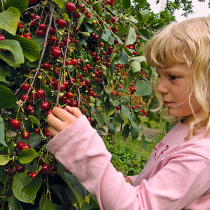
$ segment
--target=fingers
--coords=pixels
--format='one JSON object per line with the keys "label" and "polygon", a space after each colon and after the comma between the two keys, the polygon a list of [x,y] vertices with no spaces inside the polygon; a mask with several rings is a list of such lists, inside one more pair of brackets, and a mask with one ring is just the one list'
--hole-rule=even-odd
{"label": "fingers", "polygon": [[55,136],[60,132],[58,130],[51,126],[47,128],[49,129],[48,130],[53,137]]}
{"label": "fingers", "polygon": [[82,115],[82,114],[78,108],[74,107],[66,106],[67,110],[68,108],[69,113],[70,113],[77,118],[81,117]]}
{"label": "fingers", "polygon": [[62,131],[63,129],[63,121],[62,121],[58,118],[52,114],[50,114],[47,116],[47,120],[48,122],[51,126],[59,131]]}

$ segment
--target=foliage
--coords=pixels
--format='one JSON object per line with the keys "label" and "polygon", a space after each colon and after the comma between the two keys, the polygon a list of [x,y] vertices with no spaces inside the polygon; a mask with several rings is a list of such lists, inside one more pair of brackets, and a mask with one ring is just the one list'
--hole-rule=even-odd
{"label": "foliage", "polygon": [[[156,28],[164,25],[164,21],[157,21],[155,16],[143,5],[133,14],[131,0],[86,1],[82,0],[72,2],[64,0],[51,0],[47,1],[31,0],[7,0],[0,3],[0,107],[1,111],[0,124],[0,192],[2,209],[63,209],[80,210],[98,209],[98,205],[79,182],[50,154],[46,150],[46,145],[51,138],[50,134],[47,128],[47,116],[55,105],[63,108],[67,105],[78,107],[101,136],[105,125],[108,129],[108,136],[112,139],[118,126],[123,127],[123,138],[126,140],[130,133],[133,141],[137,138],[141,121],[139,116],[148,116],[149,120],[159,119],[159,115],[150,112],[149,108],[157,102],[153,96],[151,80],[154,69],[146,64],[142,51],[145,44]],[[133,158],[130,167],[137,165],[142,168],[145,161],[144,157],[138,158],[134,151],[127,149],[113,149],[120,157],[124,151],[130,153],[123,161]],[[141,138],[145,149],[146,143],[145,138]],[[137,172],[135,168],[129,174],[133,174]],[[128,173],[128,168],[124,172]]]}

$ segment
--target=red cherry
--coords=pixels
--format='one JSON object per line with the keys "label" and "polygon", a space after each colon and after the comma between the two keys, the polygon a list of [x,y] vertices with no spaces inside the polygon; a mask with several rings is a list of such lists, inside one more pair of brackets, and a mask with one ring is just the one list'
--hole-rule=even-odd
{"label": "red cherry", "polygon": [[63,84],[65,85],[65,90],[68,86],[69,88],[69,81],[65,81]]}
{"label": "red cherry", "polygon": [[27,91],[29,90],[30,86],[30,84],[26,83],[24,83],[21,88],[22,90]]}
{"label": "red cherry", "polygon": [[20,125],[20,121],[15,119],[13,119],[10,121],[10,125],[11,125],[13,129],[19,129]]}
{"label": "red cherry", "polygon": [[57,22],[59,27],[62,28],[66,27],[67,24],[65,20],[61,19],[59,19],[58,22]]}
{"label": "red cherry", "polygon": [[87,13],[89,14],[86,14],[86,17],[89,18],[91,17],[91,14]]}
{"label": "red cherry", "polygon": [[44,36],[45,34],[45,32],[41,30],[38,30],[36,34],[38,36]]}
{"label": "red cherry", "polygon": [[[67,44],[67,39],[63,39],[64,46],[65,45]],[[69,46],[71,44],[71,40],[69,38]]]}
{"label": "red cherry", "polygon": [[114,17],[113,18],[112,16],[111,21],[113,24],[116,20],[116,18]]}
{"label": "red cherry", "polygon": [[72,59],[71,61],[72,65],[75,65],[73,66],[77,65],[78,61],[76,59]]}
{"label": "red cherry", "polygon": [[30,172],[26,173],[28,174],[31,179],[32,179],[36,176],[37,172]]}
{"label": "red cherry", "polygon": [[80,42],[77,40],[75,40],[75,44],[78,44]]}
{"label": "red cherry", "polygon": [[40,16],[38,15],[34,15],[34,19],[36,19],[36,22],[39,22]]}
{"label": "red cherry", "polygon": [[117,106],[116,109],[119,110],[122,108],[119,106]]}
{"label": "red cherry", "polygon": [[20,142],[17,143],[17,148],[20,149],[21,149],[22,146],[26,144],[25,143],[20,141]]}
{"label": "red cherry", "polygon": [[21,149],[20,150],[22,151],[26,149],[31,148],[31,146],[29,145],[22,145]]}
{"label": "red cherry", "polygon": [[50,105],[48,101],[43,101],[45,102],[42,102],[40,106],[43,110],[47,110],[48,109]]}
{"label": "red cherry", "polygon": [[41,30],[45,32],[47,30],[47,26],[44,24],[40,24],[39,26],[39,30]]}
{"label": "red cherry", "polygon": [[72,65],[72,61],[66,61],[66,65]]}
{"label": "red cherry", "polygon": [[5,40],[5,37],[4,36],[0,34],[0,41]]}
{"label": "red cherry", "polygon": [[43,68],[46,70],[50,70],[51,65],[48,63],[43,63]]}
{"label": "red cherry", "polygon": [[82,7],[84,8],[80,9],[80,12],[83,13],[86,11],[85,5],[80,4],[80,5],[77,6],[78,9]]}
{"label": "red cherry", "polygon": [[47,164],[43,164],[42,167],[41,172],[44,174],[49,174],[51,171],[51,166]]}
{"label": "red cherry", "polygon": [[74,96],[75,95],[71,92],[66,92],[66,97],[69,99],[73,98]]}
{"label": "red cherry", "polygon": [[24,140],[26,140],[30,138],[30,133],[26,131],[25,131],[21,133],[21,138]]}
{"label": "red cherry", "polygon": [[64,89],[66,88],[65,84],[61,84],[60,87],[60,91],[66,90]]}
{"label": "red cherry", "polygon": [[42,99],[44,99],[45,94],[44,90],[40,89],[37,90],[37,95]]}
{"label": "red cherry", "polygon": [[23,172],[24,170],[24,166],[19,164],[15,166],[16,173],[17,172]]}
{"label": "red cherry", "polygon": [[[54,44],[56,42],[57,38],[55,36],[51,36],[50,39],[51,44]],[[51,47],[51,49],[52,49],[52,48]]]}
{"label": "red cherry", "polygon": [[25,108],[25,112],[28,114],[34,114],[35,110],[33,106],[31,105],[27,105]]}
{"label": "red cherry", "polygon": [[88,120],[91,124],[92,120],[91,117],[87,117]]}
{"label": "red cherry", "polygon": [[135,109],[135,106],[130,107],[133,109]]}
{"label": "red cherry", "polygon": [[76,8],[74,4],[69,2],[66,4],[66,8],[67,12],[73,12]]}
{"label": "red cherry", "polygon": [[28,37],[28,36],[32,37],[32,34],[30,33],[24,33],[24,37]]}
{"label": "red cherry", "polygon": [[53,113],[51,112],[53,111],[50,110],[46,111],[47,116],[48,115]]}
{"label": "red cherry", "polygon": [[36,134],[40,134],[40,129],[36,128],[34,128],[33,132],[38,133]]}
{"label": "red cherry", "polygon": [[117,95],[120,96],[121,94],[122,93],[118,92]]}
{"label": "red cherry", "polygon": [[12,168],[9,168],[7,171],[8,176],[10,176],[14,175],[14,172]]}
{"label": "red cherry", "polygon": [[119,85],[119,88],[122,88],[122,85]]}
{"label": "red cherry", "polygon": [[81,13],[79,12],[77,12],[75,18],[79,19],[81,15]]}
{"label": "red cherry", "polygon": [[58,47],[57,47],[51,51],[52,56],[56,58],[60,58],[59,57],[62,53],[61,54],[61,49]]}
{"label": "red cherry", "polygon": [[17,28],[20,28],[18,29],[22,28],[22,25],[19,19],[18,23]]}
{"label": "red cherry", "polygon": [[112,95],[115,95],[117,93],[114,91],[113,90]]}
{"label": "red cherry", "polygon": [[26,97],[26,95],[24,93],[21,97],[21,99],[24,103],[25,100],[25,98],[27,103],[29,100],[29,96],[27,96],[27,100]]}

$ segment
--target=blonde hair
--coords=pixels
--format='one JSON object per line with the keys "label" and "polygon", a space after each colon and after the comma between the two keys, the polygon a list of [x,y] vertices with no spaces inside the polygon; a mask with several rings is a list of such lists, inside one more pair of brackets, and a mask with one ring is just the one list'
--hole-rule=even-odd
{"label": "blonde hair", "polygon": [[[207,126],[206,127],[205,137],[209,133],[210,129],[210,86],[209,82],[210,60],[210,17],[199,17],[190,19],[180,22],[176,22],[172,23],[159,32],[155,34],[153,38],[146,43],[144,50],[144,54],[146,58],[148,64],[155,67],[167,68],[177,64],[186,64],[190,66],[193,71],[192,84],[192,90],[198,103],[199,103],[202,109],[198,112],[194,113],[193,109],[192,112],[195,117],[190,123],[190,130],[188,135],[186,139],[195,134],[197,129],[203,126]],[[189,101],[190,103],[190,96]]]}

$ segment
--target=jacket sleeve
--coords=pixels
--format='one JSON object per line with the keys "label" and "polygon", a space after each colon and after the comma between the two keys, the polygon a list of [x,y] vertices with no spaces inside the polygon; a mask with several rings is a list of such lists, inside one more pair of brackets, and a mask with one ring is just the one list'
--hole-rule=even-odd
{"label": "jacket sleeve", "polygon": [[[209,177],[210,171],[209,161],[202,157],[188,154],[188,156],[180,154],[174,157],[158,172],[149,181],[143,180],[137,187],[132,186],[128,183],[126,183],[122,173],[116,171],[110,161],[111,159],[111,155],[107,150],[103,141],[97,133],[96,130],[91,127],[89,122],[84,115],[56,136],[48,143],[47,148],[81,183],[89,192],[97,198],[101,210],[166,210],[171,209],[169,210],[181,209],[185,206],[204,193],[210,187],[210,181]],[[208,181],[207,183],[203,180]]]}

